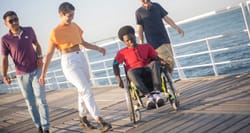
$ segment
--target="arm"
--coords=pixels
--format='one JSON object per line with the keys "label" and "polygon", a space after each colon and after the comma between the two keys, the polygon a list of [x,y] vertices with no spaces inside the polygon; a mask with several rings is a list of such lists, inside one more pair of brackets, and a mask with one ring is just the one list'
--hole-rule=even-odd
{"label": "arm", "polygon": [[82,41],[81,45],[86,48],[89,49],[95,50],[98,51],[104,55],[106,54],[106,50],[103,48],[96,45],[91,44],[87,42],[82,39]]}
{"label": "arm", "polygon": [[45,80],[43,79],[45,79],[47,70],[53,56],[55,49],[55,45],[52,43],[50,43],[48,47],[48,49],[47,53],[45,57],[44,64],[42,68],[42,72],[40,77],[39,80],[40,84],[43,85],[45,84]]}
{"label": "arm", "polygon": [[124,88],[124,86],[121,78],[120,75],[119,63],[115,60],[114,59],[113,66],[113,71],[115,75],[117,82],[118,80],[119,87]]}
{"label": "arm", "polygon": [[166,23],[170,25],[170,26],[176,30],[177,30],[178,33],[182,36],[184,36],[184,32],[180,27],[175,24],[175,23],[170,17],[166,16],[163,18]]}
{"label": "arm", "polygon": [[137,29],[139,41],[140,44],[143,44],[144,43],[143,32],[143,26],[138,24],[137,25]]}
{"label": "arm", "polygon": [[37,61],[38,68],[42,68],[43,63],[42,58],[43,60],[42,52],[40,44],[36,41],[35,43],[34,41],[34,47],[36,51],[38,60]]}
{"label": "arm", "polygon": [[8,60],[8,56],[2,55],[2,69],[3,79],[4,83],[8,85],[9,83],[10,85],[11,81],[7,74],[8,68],[8,64],[9,64]]}

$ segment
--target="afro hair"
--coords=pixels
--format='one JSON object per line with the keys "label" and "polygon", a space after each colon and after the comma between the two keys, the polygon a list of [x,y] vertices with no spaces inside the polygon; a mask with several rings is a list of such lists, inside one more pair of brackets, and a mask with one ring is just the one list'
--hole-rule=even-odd
{"label": "afro hair", "polygon": [[130,34],[135,34],[135,31],[133,27],[128,25],[126,26],[124,26],[119,29],[118,36],[121,41],[123,41],[123,36],[132,33]]}

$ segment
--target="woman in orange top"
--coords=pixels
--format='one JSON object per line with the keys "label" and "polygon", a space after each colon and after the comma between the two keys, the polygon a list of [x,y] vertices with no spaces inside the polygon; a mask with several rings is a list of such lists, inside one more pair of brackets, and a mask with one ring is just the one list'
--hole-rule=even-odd
{"label": "woman in orange top", "polygon": [[61,18],[61,21],[57,27],[53,29],[50,36],[48,50],[46,55],[44,64],[41,76],[39,80],[40,84],[44,85],[45,83],[44,77],[45,79],[47,69],[52,58],[54,52],[56,48],[61,52],[61,63],[63,72],[65,76],[78,90],[78,107],[80,119],[80,125],[86,128],[91,129],[96,129],[87,119],[87,113],[89,112],[94,119],[100,124],[100,128],[102,131],[106,131],[112,128],[111,124],[104,121],[102,117],[100,117],[99,110],[95,102],[91,88],[90,81],[89,70],[88,65],[83,53],[80,49],[80,45],[88,49],[96,50],[105,55],[106,51],[105,49],[89,43],[83,40],[82,36],[83,32],[82,30],[76,23],[72,22],[74,15],[75,9],[73,5],[67,2],[65,2],[60,5],[59,9],[59,13]]}

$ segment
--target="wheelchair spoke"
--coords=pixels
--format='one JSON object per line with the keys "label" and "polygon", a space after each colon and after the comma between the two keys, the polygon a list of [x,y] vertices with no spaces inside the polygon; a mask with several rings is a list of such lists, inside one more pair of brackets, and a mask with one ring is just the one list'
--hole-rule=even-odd
{"label": "wheelchair spoke", "polygon": [[164,89],[165,87],[167,94],[168,92],[168,98],[172,107],[175,109],[173,110],[178,110],[179,106],[179,101],[177,95],[178,97],[177,91],[175,87],[174,83],[171,76],[169,72],[165,71],[162,75],[164,80],[163,79],[164,85]]}
{"label": "wheelchair spoke", "polygon": [[133,102],[133,100],[131,92],[131,90],[130,85],[129,87],[126,79],[123,79],[124,87],[126,101],[129,115],[131,121],[132,121],[135,125],[137,120],[138,122],[141,118],[141,114],[139,109],[139,105],[135,105],[134,107]]}

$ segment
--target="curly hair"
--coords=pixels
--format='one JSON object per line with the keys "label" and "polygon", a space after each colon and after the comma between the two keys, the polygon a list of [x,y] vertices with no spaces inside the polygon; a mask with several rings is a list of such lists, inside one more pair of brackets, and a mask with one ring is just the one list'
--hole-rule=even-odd
{"label": "curly hair", "polygon": [[128,25],[126,26],[124,26],[120,28],[118,32],[118,36],[121,41],[123,41],[123,36],[132,33],[130,34],[135,34],[135,31],[133,27]]}

